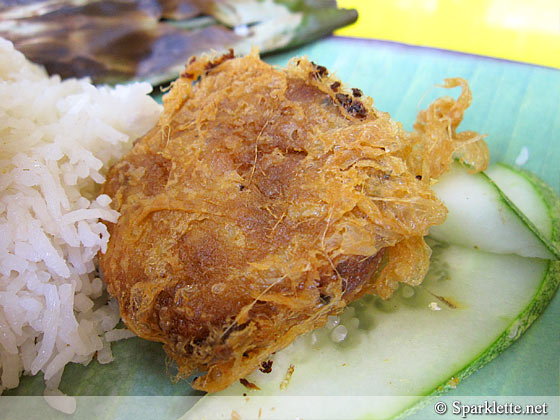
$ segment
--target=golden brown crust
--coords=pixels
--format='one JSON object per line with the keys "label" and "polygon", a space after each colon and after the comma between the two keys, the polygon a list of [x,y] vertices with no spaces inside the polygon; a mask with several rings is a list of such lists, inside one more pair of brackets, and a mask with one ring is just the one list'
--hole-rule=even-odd
{"label": "golden brown crust", "polygon": [[113,197],[115,208],[122,213],[118,223],[110,226],[111,239],[106,254],[99,259],[110,293],[118,298],[123,320],[140,337],[162,342],[185,378],[195,370],[208,372],[193,383],[193,387],[209,391],[221,390],[258,367],[271,353],[284,347],[299,335],[325,324],[328,315],[339,313],[346,304],[367,292],[389,297],[399,281],[420,282],[428,266],[429,250],[422,239],[430,226],[442,222],[447,211],[430,190],[428,181],[417,179],[419,169],[426,175],[423,159],[414,155],[426,136],[407,133],[385,113],[376,110],[359,89],[348,90],[324,68],[301,58],[283,70],[265,65],[255,52],[245,58],[194,58],[164,98],[164,112],[157,127],[135,144],[134,149],[109,171],[104,192]]}

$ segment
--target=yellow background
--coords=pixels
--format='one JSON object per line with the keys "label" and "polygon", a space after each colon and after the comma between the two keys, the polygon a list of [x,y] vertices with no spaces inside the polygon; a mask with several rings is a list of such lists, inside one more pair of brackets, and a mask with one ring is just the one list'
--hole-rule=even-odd
{"label": "yellow background", "polygon": [[337,31],[337,35],[380,39],[478,54],[560,68],[560,0],[338,0],[339,7],[358,9],[359,19],[355,24]]}

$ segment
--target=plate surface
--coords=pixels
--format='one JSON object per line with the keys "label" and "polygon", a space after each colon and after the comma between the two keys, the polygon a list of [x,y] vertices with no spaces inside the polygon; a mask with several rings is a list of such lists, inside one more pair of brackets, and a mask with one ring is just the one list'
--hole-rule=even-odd
{"label": "plate surface", "polygon": [[[416,114],[438,96],[449,94],[457,97],[458,89],[447,91],[436,86],[445,78],[459,76],[468,80],[473,92],[473,102],[459,130],[474,130],[486,134],[493,161],[501,161],[514,164],[523,147],[527,148],[529,155],[525,168],[539,175],[558,192],[560,187],[560,71],[548,68],[433,49],[414,47],[388,42],[336,37],[331,37],[299,49],[265,58],[272,64],[283,65],[294,55],[306,55],[318,64],[324,65],[350,87],[360,87],[366,95],[373,96],[376,108],[388,112],[410,130]],[[559,392],[560,344],[559,336],[560,300],[558,294],[547,309],[522,338],[491,363],[458,385],[451,395],[524,395],[555,396]],[[105,366],[93,361],[88,367],[69,365],[64,374],[60,389],[71,395],[174,395],[197,395],[184,380],[174,385],[166,372],[165,356],[159,344],[132,339],[113,344],[114,362]],[[4,395],[42,395],[43,386],[42,377],[25,377],[17,389],[5,392]],[[410,418],[426,418],[429,411],[421,411]]]}

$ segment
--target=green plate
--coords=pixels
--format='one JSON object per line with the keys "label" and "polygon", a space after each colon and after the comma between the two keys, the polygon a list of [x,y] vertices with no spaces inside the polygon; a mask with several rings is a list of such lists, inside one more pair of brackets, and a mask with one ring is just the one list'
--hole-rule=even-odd
{"label": "green plate", "polygon": [[[529,158],[524,167],[540,176],[558,192],[560,185],[560,70],[426,48],[421,48],[386,42],[336,37],[331,37],[290,52],[267,57],[267,62],[283,66],[293,55],[308,55],[311,60],[326,66],[351,87],[360,87],[364,93],[373,97],[377,108],[386,111],[410,129],[418,111],[442,94],[458,95],[458,90],[446,91],[437,87],[446,77],[460,76],[468,80],[473,92],[473,102],[460,128],[488,134],[487,140],[493,161],[501,161],[513,164],[524,146],[529,150]],[[519,341],[488,365],[458,385],[450,395],[461,396],[557,396],[559,392],[560,348],[558,321],[560,317],[560,297],[556,296],[545,312]],[[132,339],[114,344],[113,351],[116,360],[107,366],[93,362],[87,367],[73,365],[66,367],[61,386],[62,390],[71,395],[177,396],[197,395],[184,380],[173,385],[166,370],[165,356],[159,344]],[[3,395],[42,395],[43,385],[41,377],[25,377],[18,388]],[[127,411],[140,419],[143,415],[131,406],[126,409],[127,399],[115,403],[114,410],[104,412],[112,418],[128,418]],[[409,418],[425,420],[434,408],[428,406]],[[178,404],[169,417],[180,415],[188,405]],[[6,418],[2,413],[0,402],[0,418]]]}

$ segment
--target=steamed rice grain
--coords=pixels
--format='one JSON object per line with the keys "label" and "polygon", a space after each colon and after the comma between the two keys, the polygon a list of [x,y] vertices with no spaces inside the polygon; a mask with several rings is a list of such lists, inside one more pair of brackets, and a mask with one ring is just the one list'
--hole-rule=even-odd
{"label": "steamed rice grain", "polygon": [[103,285],[95,270],[95,259],[98,251],[105,251],[109,235],[101,220],[115,222],[119,214],[110,208],[110,197],[97,194],[99,184],[104,182],[104,171],[129,148],[133,140],[148,131],[156,122],[161,111],[160,106],[148,96],[152,87],[147,84],[136,84],[112,88],[92,86],[87,80],[62,80],[58,77],[48,77],[44,70],[26,60],[8,41],[0,39],[0,395],[4,389],[17,387],[22,374],[34,375],[43,371],[47,387],[46,395],[59,396],[57,389],[65,365],[71,362],[87,364],[96,355],[103,363],[112,360],[109,341],[130,336],[121,330],[111,332],[119,322],[118,306],[113,302],[94,305],[94,300],[101,296]]}

